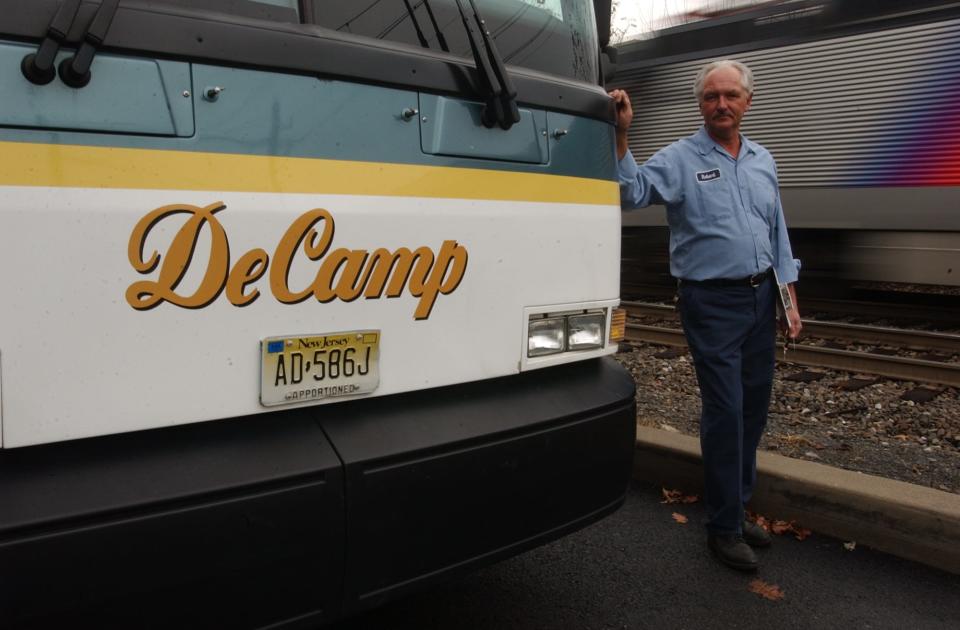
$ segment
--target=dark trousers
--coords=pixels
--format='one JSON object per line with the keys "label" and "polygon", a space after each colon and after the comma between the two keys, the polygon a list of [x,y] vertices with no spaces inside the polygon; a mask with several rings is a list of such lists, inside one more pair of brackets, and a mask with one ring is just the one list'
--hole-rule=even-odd
{"label": "dark trousers", "polygon": [[775,284],[769,277],[757,287],[704,285],[681,282],[679,290],[681,320],[694,362],[702,400],[700,435],[705,473],[705,501],[708,530],[714,533],[741,533],[745,505],[751,498],[756,479],[756,451],[766,423],[771,393],[776,349]]}

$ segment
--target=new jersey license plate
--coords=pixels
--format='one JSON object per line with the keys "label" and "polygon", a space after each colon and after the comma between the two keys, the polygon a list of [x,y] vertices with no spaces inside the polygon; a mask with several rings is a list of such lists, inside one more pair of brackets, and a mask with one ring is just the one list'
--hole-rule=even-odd
{"label": "new jersey license plate", "polygon": [[361,330],[313,336],[270,337],[261,341],[261,380],[260,401],[263,406],[270,406],[368,393],[375,390],[379,383],[379,348],[380,330]]}

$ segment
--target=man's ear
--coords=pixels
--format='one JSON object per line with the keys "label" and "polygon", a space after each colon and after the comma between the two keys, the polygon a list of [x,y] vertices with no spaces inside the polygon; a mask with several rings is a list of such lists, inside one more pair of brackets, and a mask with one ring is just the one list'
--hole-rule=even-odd
{"label": "man's ear", "polygon": [[751,108],[752,104],[752,94],[753,93],[749,94],[746,103],[745,112],[749,110]]}

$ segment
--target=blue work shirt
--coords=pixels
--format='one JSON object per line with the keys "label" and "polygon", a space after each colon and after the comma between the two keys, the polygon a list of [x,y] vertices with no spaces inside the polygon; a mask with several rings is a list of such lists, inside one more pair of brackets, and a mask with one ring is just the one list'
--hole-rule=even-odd
{"label": "blue work shirt", "polygon": [[629,150],[618,164],[621,199],[624,208],[637,208],[655,204],[665,204],[670,233],[670,269],[673,277],[691,280],[746,278],[775,266],[781,284],[797,281],[800,261],[793,258],[781,205],[775,162],[767,150],[741,135],[740,154],[736,160],[701,127],[699,131],[660,150],[639,168]]}

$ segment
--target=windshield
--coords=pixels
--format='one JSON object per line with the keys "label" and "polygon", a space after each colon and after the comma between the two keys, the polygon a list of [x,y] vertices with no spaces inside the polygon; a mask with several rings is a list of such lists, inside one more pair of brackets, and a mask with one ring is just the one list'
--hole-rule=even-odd
{"label": "windshield", "polygon": [[[515,65],[594,84],[598,82],[598,53],[595,21],[592,0],[474,0],[505,63]],[[334,30],[448,52],[461,57],[472,58],[471,50],[455,0],[312,0],[314,22]],[[466,10],[471,11],[469,0],[461,0]]]}

